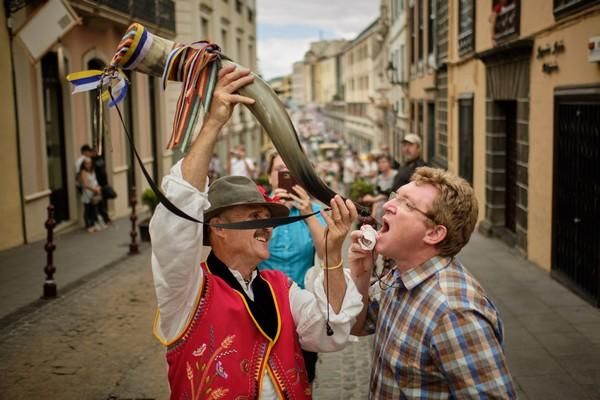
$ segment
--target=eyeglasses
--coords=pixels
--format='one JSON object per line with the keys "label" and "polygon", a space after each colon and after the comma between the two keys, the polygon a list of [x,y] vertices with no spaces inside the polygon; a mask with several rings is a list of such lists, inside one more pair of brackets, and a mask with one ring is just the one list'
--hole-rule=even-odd
{"label": "eyeglasses", "polygon": [[417,212],[419,213],[431,221],[435,223],[435,216],[416,207],[410,200],[405,197],[400,196],[397,192],[392,191],[388,197],[388,201],[396,201],[408,211],[411,212]]}

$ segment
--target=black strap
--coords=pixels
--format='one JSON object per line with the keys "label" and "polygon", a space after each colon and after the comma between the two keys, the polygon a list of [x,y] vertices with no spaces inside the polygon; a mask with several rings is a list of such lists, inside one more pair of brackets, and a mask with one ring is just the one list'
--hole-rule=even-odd
{"label": "black strap", "polygon": [[[303,220],[321,212],[319,211],[306,215],[290,217],[277,217],[265,219],[252,220],[222,224],[211,224],[199,220],[189,215],[173,204],[160,190],[145,168],[134,144],[134,142],[127,128],[120,110],[117,104],[114,105],[117,111],[127,138],[144,176],[153,191],[161,204],[174,214],[182,218],[196,223],[200,223],[209,226],[227,229],[260,229],[270,227],[275,227],[292,223]],[[108,86],[108,91],[112,101],[115,102],[110,85]]]}

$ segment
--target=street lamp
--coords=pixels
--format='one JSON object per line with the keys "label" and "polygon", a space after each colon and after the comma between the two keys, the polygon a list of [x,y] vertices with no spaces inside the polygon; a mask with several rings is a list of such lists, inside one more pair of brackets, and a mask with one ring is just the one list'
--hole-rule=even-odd
{"label": "street lamp", "polygon": [[398,79],[398,71],[394,64],[392,60],[390,60],[386,69],[386,72],[388,80],[392,85],[400,85],[405,86],[408,82]]}

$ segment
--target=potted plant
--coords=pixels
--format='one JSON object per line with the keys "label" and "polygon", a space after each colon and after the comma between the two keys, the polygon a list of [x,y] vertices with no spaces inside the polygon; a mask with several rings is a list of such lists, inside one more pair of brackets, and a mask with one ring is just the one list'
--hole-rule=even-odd
{"label": "potted plant", "polygon": [[138,225],[140,233],[140,239],[143,241],[151,241],[149,230],[149,223],[154,211],[158,205],[159,201],[155,193],[151,188],[147,188],[142,194],[141,201],[143,205],[147,206],[150,211],[150,216],[140,222]]}

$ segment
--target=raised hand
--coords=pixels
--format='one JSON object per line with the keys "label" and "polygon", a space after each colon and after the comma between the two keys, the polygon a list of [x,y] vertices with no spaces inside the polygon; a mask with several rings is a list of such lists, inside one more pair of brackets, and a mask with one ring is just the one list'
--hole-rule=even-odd
{"label": "raised hand", "polygon": [[340,195],[336,195],[330,202],[331,208],[331,215],[325,212],[321,213],[327,224],[327,228],[326,232],[327,238],[327,254],[332,256],[332,260],[334,263],[336,258],[341,259],[341,250],[344,240],[357,217],[357,212],[356,208],[351,200],[344,201]]}
{"label": "raised hand", "polygon": [[249,105],[254,103],[254,99],[236,94],[239,89],[253,82],[254,78],[250,70],[238,68],[232,65],[228,65],[220,70],[218,76],[218,81],[215,87],[209,112],[207,118],[207,122],[213,122],[220,126],[224,125],[230,118],[235,105],[238,103]]}

